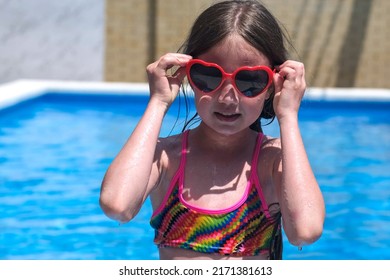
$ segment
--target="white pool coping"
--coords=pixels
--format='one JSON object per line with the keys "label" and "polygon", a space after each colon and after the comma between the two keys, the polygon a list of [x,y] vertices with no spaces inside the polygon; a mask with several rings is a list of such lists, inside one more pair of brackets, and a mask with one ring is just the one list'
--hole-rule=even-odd
{"label": "white pool coping", "polygon": [[[144,83],[127,83],[105,82],[89,82],[71,81],[49,80],[17,80],[12,82],[0,85],[0,109],[8,107],[29,99],[37,97],[48,92],[53,93],[59,92],[91,94],[106,94],[141,95],[149,95],[149,89],[148,84]],[[390,89],[360,88],[308,88],[305,94],[305,99],[317,100],[362,101],[367,101],[390,102]]]}
{"label": "white pool coping", "polygon": [[48,92],[53,93],[59,92],[91,94],[109,94],[114,92],[116,94],[148,94],[148,85],[143,83],[120,83],[98,82],[61,81],[59,80],[17,80],[12,82],[0,85],[0,110],[26,100],[40,96]]}

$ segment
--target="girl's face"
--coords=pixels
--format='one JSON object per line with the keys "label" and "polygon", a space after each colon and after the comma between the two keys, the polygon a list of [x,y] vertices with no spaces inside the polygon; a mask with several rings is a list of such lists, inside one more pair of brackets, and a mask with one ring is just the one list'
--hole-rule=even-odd
{"label": "girl's face", "polygon": [[[211,93],[205,93],[193,88],[195,95],[195,99],[197,111],[202,120],[205,125],[219,133],[226,135],[232,135],[241,131],[247,128],[258,119],[263,108],[265,99],[269,98],[270,93],[269,90],[255,97],[247,97],[236,90],[230,79],[226,79],[218,91]],[[207,62],[215,63],[221,66],[225,72],[232,73],[238,68],[244,66],[256,66],[261,65],[270,66],[269,60],[263,54],[253,47],[238,35],[228,37],[205,53],[199,56],[198,58]]]}

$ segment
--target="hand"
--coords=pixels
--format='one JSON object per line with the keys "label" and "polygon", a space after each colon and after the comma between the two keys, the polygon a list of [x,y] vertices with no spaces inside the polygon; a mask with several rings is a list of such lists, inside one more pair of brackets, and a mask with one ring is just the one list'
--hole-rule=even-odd
{"label": "hand", "polygon": [[276,67],[277,72],[274,76],[275,94],[273,104],[275,113],[279,121],[279,122],[285,117],[292,116],[296,117],[306,88],[305,75],[305,71],[304,66],[302,63],[295,61],[289,60]]}
{"label": "hand", "polygon": [[[179,91],[182,81],[185,76],[185,66],[192,57],[188,55],[177,53],[169,53],[164,55],[154,62],[147,66],[146,70],[148,76],[151,99],[157,99],[165,104],[169,107],[172,103],[176,97]],[[174,73],[169,73],[169,71],[174,71],[172,70],[178,68]]]}

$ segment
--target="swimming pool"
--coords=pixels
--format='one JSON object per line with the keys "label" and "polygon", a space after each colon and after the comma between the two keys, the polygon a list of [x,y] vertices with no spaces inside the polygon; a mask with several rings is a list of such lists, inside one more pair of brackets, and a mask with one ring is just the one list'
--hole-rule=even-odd
{"label": "swimming pool", "polygon": [[[100,185],[104,172],[134,127],[145,107],[148,98],[144,95],[102,94],[85,94],[81,92],[49,91],[0,111],[0,259],[158,259],[157,250],[153,244],[153,232],[148,224],[151,213],[150,201],[146,203],[136,218],[128,224],[120,225],[104,216],[98,204]],[[327,210],[324,232],[320,240],[311,246],[304,247],[301,251],[284,241],[284,259],[390,259],[390,101],[344,101],[340,100],[324,101],[309,98],[303,102],[300,114],[300,124],[307,151],[325,199]],[[169,134],[176,118],[177,104],[170,111],[162,131],[163,136]],[[277,136],[278,128],[275,122],[265,128],[266,133]],[[174,131],[180,131],[181,123]]]}

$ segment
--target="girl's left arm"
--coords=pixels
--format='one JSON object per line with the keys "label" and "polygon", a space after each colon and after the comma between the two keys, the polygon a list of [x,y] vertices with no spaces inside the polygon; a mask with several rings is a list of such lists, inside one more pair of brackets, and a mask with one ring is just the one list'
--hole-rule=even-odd
{"label": "girl's left arm", "polygon": [[298,124],[298,110],[306,88],[304,68],[304,64],[294,61],[287,61],[277,68],[278,72],[274,78],[275,87],[274,108],[279,123],[280,131],[280,154],[276,156],[274,167],[274,182],[282,213],[284,230],[290,242],[295,245],[300,246],[312,243],[318,239],[322,233],[325,214],[325,209],[323,197],[307,156]]}

